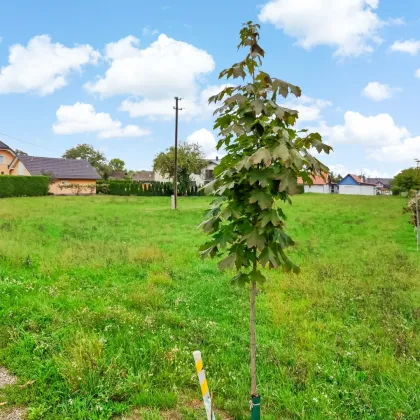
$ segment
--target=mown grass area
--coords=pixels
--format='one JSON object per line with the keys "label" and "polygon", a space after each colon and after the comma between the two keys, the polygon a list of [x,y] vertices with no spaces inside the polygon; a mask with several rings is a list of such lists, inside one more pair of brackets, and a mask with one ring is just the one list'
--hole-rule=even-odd
{"label": "mown grass area", "polygon": [[[200,395],[191,351],[200,349],[221,418],[249,419],[249,315],[248,291],[230,286],[230,274],[217,272],[217,261],[199,259],[197,249],[205,238],[197,227],[210,198],[182,198],[179,212],[171,212],[169,198],[84,197],[0,199],[0,363],[19,377],[19,383],[4,390],[0,399],[8,405],[28,405],[30,419],[105,419],[133,414],[131,418],[203,419],[203,411],[198,410]],[[304,195],[295,197],[293,206],[286,206],[289,233],[298,243],[290,252],[303,271],[298,275],[270,272],[268,284],[259,293],[257,305],[258,374],[264,419],[368,419],[414,419],[420,417],[419,380],[420,256],[416,254],[414,233],[401,211],[405,201],[400,198]]]}

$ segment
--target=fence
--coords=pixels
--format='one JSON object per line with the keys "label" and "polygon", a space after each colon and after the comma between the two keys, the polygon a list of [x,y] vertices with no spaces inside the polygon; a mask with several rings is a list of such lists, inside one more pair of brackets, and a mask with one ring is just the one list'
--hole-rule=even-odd
{"label": "fence", "polygon": [[[117,180],[98,180],[96,190],[98,194],[102,194],[124,196],[129,196],[133,195],[138,196],[171,196],[173,193],[173,184],[169,182],[147,181]],[[200,190],[200,187],[192,185],[187,188],[182,190],[180,188],[177,195],[198,196],[204,195],[204,192]]]}

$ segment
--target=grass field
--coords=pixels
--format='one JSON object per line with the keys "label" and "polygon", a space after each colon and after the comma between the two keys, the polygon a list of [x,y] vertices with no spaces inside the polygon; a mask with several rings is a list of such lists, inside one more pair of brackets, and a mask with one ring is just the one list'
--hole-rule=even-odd
{"label": "grass field", "polygon": [[[209,198],[180,199],[180,212],[169,211],[170,198],[84,197],[0,199],[0,363],[18,376],[19,382],[3,391],[0,397],[1,409],[15,405],[29,407],[29,419],[103,419],[120,417],[150,419],[202,419],[199,390],[191,352],[200,348],[220,418],[247,419],[249,406],[248,291],[230,286],[230,273],[218,273],[216,260],[200,261],[196,250],[205,238],[197,228]],[[272,271],[257,303],[258,379],[263,401],[263,419],[420,419],[419,312],[420,257],[415,251],[414,233],[401,211],[405,200],[391,197],[371,197],[303,195],[294,198],[294,205],[286,207],[289,233],[298,243],[289,253],[303,271],[297,276]]]}

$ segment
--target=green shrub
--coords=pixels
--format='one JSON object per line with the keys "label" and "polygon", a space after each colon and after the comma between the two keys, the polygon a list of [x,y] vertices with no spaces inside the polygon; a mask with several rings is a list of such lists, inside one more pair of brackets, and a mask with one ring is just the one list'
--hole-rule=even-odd
{"label": "green shrub", "polygon": [[36,196],[44,196],[48,194],[49,184],[49,178],[46,176],[24,176],[2,175],[0,178],[0,198],[11,197]]}

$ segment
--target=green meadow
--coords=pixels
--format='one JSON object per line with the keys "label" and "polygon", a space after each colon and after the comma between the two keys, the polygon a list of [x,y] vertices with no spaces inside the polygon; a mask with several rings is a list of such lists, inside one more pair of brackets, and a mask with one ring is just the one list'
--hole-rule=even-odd
{"label": "green meadow", "polygon": [[[28,419],[204,419],[192,352],[200,349],[219,419],[249,419],[249,291],[230,285],[231,273],[219,273],[216,260],[200,260],[197,249],[206,239],[197,227],[210,200],[206,197],[180,198],[179,211],[171,211],[169,197],[125,197],[99,196],[0,199],[0,364],[18,377],[18,382],[0,391],[0,413],[14,406],[28,407]],[[292,206],[283,205],[288,218],[287,231],[297,242],[289,254],[301,267],[300,275],[271,271],[257,299],[258,380],[264,419],[420,419],[419,318],[420,254],[416,253],[415,236],[407,214],[402,214],[404,198],[325,195],[294,196]]]}

